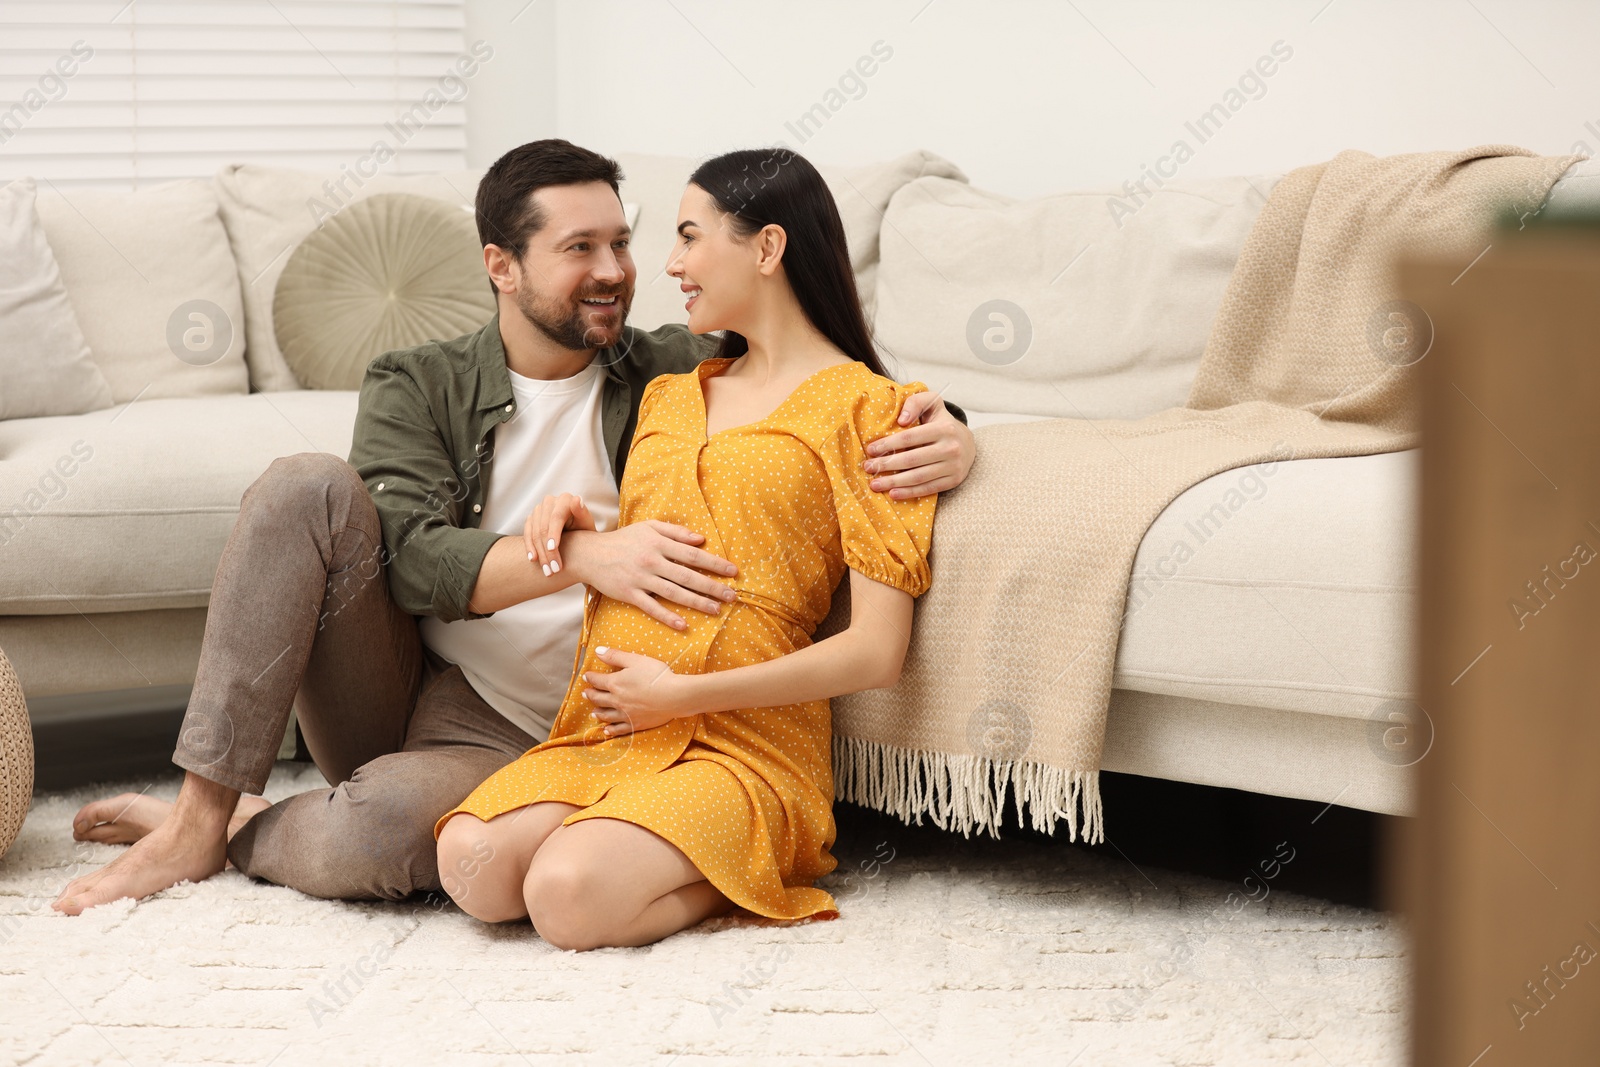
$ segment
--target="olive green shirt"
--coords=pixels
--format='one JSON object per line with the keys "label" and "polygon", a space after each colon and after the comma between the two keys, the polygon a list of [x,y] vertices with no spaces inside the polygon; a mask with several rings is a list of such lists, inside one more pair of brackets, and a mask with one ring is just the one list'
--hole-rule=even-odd
{"label": "olive green shirt", "polygon": [[[516,406],[497,315],[477,333],[385,354],[370,362],[362,384],[349,462],[360,473],[379,513],[384,541],[382,556],[392,598],[406,612],[452,621],[487,617],[470,609],[469,601],[486,553],[504,534],[479,527],[486,491],[485,472],[493,461],[495,427],[515,415]],[[620,343],[596,354],[605,374],[602,393],[602,432],[613,472],[620,487],[644,386],[660,374],[687,373],[716,350],[715,338],[694,335],[681,325],[668,325],[649,332],[625,326]],[[952,413],[965,422],[964,412],[947,403]]]}

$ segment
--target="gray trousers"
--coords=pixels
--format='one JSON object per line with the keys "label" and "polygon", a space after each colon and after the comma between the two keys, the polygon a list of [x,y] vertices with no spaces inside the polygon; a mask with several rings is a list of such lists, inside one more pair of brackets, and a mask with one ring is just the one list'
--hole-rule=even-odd
{"label": "gray trousers", "polygon": [[241,872],[323,898],[396,900],[440,887],[432,829],[438,817],[462,801],[479,783],[540,741],[508,721],[480,698],[457,668],[426,656],[415,618],[393,604],[381,562],[381,530],[376,510],[358,473],[346,461],[327,453],[304,453],[276,460],[242,497],[239,517],[222,555],[211,595],[197,676],[173,759],[178,766],[246,794],[262,793],[294,706],[306,747],[330,787],[295,795],[254,816],[231,841],[227,856]]}

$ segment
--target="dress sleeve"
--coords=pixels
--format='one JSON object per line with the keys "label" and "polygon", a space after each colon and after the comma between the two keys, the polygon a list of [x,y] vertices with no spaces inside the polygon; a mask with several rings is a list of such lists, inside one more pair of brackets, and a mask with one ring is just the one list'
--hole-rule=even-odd
{"label": "dress sleeve", "polygon": [[629,452],[637,443],[648,417],[662,393],[675,376],[671,374],[661,374],[650,380],[642,391],[634,425],[634,430],[629,446]]}
{"label": "dress sleeve", "polygon": [[896,500],[869,487],[874,476],[863,469],[866,444],[902,429],[896,420],[904,398],[927,389],[920,381],[905,386],[876,376],[866,390],[852,398],[848,411],[821,455],[832,487],[846,565],[872,579],[919,597],[932,581],[928,560],[937,497],[932,495],[909,500]]}

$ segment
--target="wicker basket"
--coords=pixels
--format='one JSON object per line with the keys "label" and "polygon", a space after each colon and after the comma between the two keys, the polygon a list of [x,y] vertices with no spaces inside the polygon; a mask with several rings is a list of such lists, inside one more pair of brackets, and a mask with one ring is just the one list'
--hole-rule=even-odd
{"label": "wicker basket", "polygon": [[0,650],[0,856],[4,855],[14,840],[29,809],[34,778],[34,752],[29,718],[20,682],[5,654]]}

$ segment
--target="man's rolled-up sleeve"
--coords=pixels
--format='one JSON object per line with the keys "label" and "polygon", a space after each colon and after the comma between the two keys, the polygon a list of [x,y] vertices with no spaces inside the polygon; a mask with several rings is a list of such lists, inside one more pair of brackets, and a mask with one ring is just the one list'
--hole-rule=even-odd
{"label": "man's rolled-up sleeve", "polygon": [[460,526],[467,493],[465,471],[458,470],[423,389],[404,368],[381,356],[369,365],[361,387],[350,461],[363,479],[379,514],[384,538],[386,571],[391,596],[402,609],[414,615],[435,616],[446,622],[487,616],[470,610],[469,601],[486,553],[501,536],[493,531]]}

